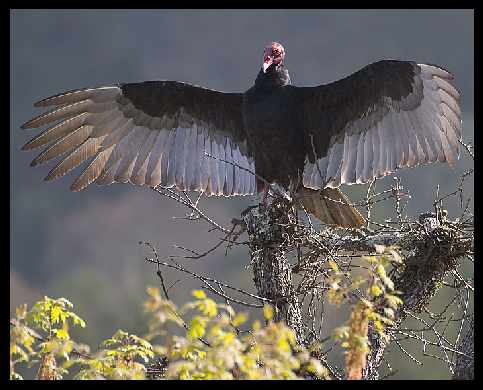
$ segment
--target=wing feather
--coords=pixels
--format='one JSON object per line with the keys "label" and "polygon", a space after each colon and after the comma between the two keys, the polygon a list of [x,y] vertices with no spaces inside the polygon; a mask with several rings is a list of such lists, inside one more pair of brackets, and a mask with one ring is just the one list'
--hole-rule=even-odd
{"label": "wing feather", "polygon": [[48,161],[63,154],[64,154],[82,144],[89,136],[92,131],[92,126],[82,125],[72,132],[63,137],[52,145],[46,149],[40,154],[32,161],[31,166],[34,166]]}
{"label": "wing feather", "polygon": [[341,179],[342,183],[351,183],[355,182],[356,178],[357,151],[360,134],[352,134],[348,135],[344,138],[344,150],[346,151],[347,161],[344,161],[343,170],[343,174]]}
{"label": "wing feather", "polygon": [[454,113],[454,111],[449,108],[447,104],[443,102],[441,105],[442,110],[444,115],[450,122],[455,131],[456,131],[457,137],[461,137],[462,129],[462,122],[460,118]]}
{"label": "wing feather", "polygon": [[126,152],[123,156],[117,172],[115,178],[116,182],[120,182],[124,183],[128,181],[133,173],[134,165],[137,158],[138,154],[148,137],[151,131],[146,128],[142,127],[135,127],[132,131],[132,135],[129,142],[126,146]]}
{"label": "wing feather", "polygon": [[[114,183],[115,182],[114,177],[118,167],[120,163],[120,159],[119,157],[109,166],[106,165],[103,171],[96,181],[95,180],[96,184],[101,185],[109,185]],[[111,155],[110,159],[113,156]]]}
{"label": "wing feather", "polygon": [[361,183],[362,181],[362,173],[364,166],[364,151],[365,137],[365,133],[361,133],[359,139],[357,147],[356,171],[356,183]]}
{"label": "wing feather", "polygon": [[56,141],[61,138],[67,135],[71,132],[76,130],[81,126],[85,124],[87,118],[93,114],[84,112],[66,120],[54,126],[49,128],[41,133],[25,144],[22,148],[22,150],[28,150],[40,147],[46,145],[51,142]]}
{"label": "wing feather", "polygon": [[418,154],[417,137],[415,132],[409,119],[407,111],[402,111],[399,116],[401,123],[401,128],[404,134],[403,135],[404,139],[407,144],[407,158],[405,162],[404,166],[409,167],[415,166],[419,163]]}
{"label": "wing feather", "polygon": [[90,99],[94,100],[98,102],[108,101],[118,96],[119,91],[119,87],[102,87],[98,88],[94,88],[82,89],[74,90],[55,95],[51,97],[42,100],[35,103],[34,106],[38,107],[42,107],[54,105],[60,105],[74,103],[83,100]]}
{"label": "wing feather", "polygon": [[158,186],[161,182],[161,161],[164,154],[165,146],[169,137],[170,132],[163,130],[158,130],[159,134],[149,156],[146,173],[146,184],[152,187]]}
{"label": "wing feather", "polygon": [[186,190],[194,190],[193,183],[194,171],[199,160],[199,159],[196,153],[196,146],[197,132],[196,128],[189,128],[188,130],[186,144],[185,146],[186,150],[185,173],[184,179],[184,183]]}
{"label": "wing feather", "polygon": [[91,100],[88,99],[65,106],[52,110],[44,114],[40,115],[33,119],[27,122],[20,127],[23,129],[40,127],[49,123],[55,122],[55,121],[72,117],[80,114],[84,112],[90,112],[95,103]]}
{"label": "wing feather", "polygon": [[210,176],[210,159],[205,155],[210,152],[211,146],[210,140],[207,136],[205,128],[201,130],[198,134],[198,142],[200,153],[201,158],[200,171],[200,182],[202,191],[208,193],[209,188]]}
{"label": "wing feather", "polygon": [[220,182],[219,183],[219,194],[217,195],[224,195],[225,190],[226,178],[226,151],[227,149],[226,140],[224,136],[220,141],[222,142],[218,145],[218,152],[219,158],[220,160],[218,161],[219,175]]}
{"label": "wing feather", "polygon": [[[79,191],[94,182],[103,185],[118,182],[129,182],[138,185],[173,187],[182,190],[204,191],[212,195],[234,196],[237,192],[250,193],[255,191],[254,181],[231,165],[221,160],[231,161],[245,167],[251,166],[253,159],[249,154],[240,152],[240,145],[245,143],[247,138],[243,124],[242,108],[243,94],[225,93],[188,84],[170,81],[154,81],[109,87],[79,89],[61,93],[39,101],[35,107],[54,107],[22,125],[23,129],[52,125],[24,145],[23,150],[46,147],[31,164],[36,165],[58,157],[63,158],[48,175],[48,180],[60,177],[86,160],[92,159],[70,188],[74,191]],[[205,150],[216,158],[210,158],[205,155]]]}
{"label": "wing feather", "polygon": [[241,180],[243,172],[243,171],[244,170],[240,169],[242,161],[240,152],[238,147],[237,146],[232,150],[233,152],[234,162],[236,165],[235,169],[234,182],[234,186],[233,190],[235,194],[240,195],[242,195],[242,185]]}
{"label": "wing feather", "polygon": [[144,185],[145,183],[148,164],[150,154],[158,138],[160,131],[150,131],[145,142],[139,152],[132,174],[132,180],[133,184],[140,185]]}
{"label": "wing feather", "polygon": [[45,180],[49,181],[60,177],[64,175],[71,170],[75,168],[82,163],[91,157],[95,155],[98,150],[100,146],[100,139],[89,138],[85,141],[73,151],[63,160],[56,165],[49,173],[45,179]]}
{"label": "wing feather", "polygon": [[[296,88],[297,99],[302,102],[302,125],[305,131],[306,143],[305,151],[304,186],[314,189],[337,186],[341,184],[365,183],[375,178],[387,175],[402,167],[411,167],[421,164],[447,161],[450,165],[454,164],[459,155],[458,141],[461,137],[461,110],[459,105],[460,93],[452,84],[453,77],[449,72],[436,66],[409,62],[388,60],[371,64],[346,78],[333,83],[316,87]],[[316,168],[325,162],[323,180],[317,180]],[[315,146],[311,143],[313,139],[320,141]]]}
{"label": "wing feather", "polygon": [[227,161],[228,162],[226,166],[226,177],[224,191],[224,195],[228,195],[228,194],[232,193],[233,189],[234,165],[233,167],[232,145],[230,140],[227,136],[226,140],[225,155],[226,162]]}
{"label": "wing feather", "polygon": [[186,145],[188,138],[188,134],[189,129],[185,128],[178,128],[176,131],[175,145],[173,150],[175,155],[176,160],[176,164],[174,166],[175,171],[174,172],[175,183],[178,189],[182,190],[186,190],[185,185],[185,177],[187,153],[187,149]]}
{"label": "wing feather", "polygon": [[97,154],[96,156],[83,172],[76,179],[71,186],[71,190],[75,192],[79,191],[83,189],[96,180],[101,174],[115,146],[111,146]]}
{"label": "wing feather", "polygon": [[176,139],[181,137],[177,133],[177,131],[173,131],[170,133],[170,137],[166,145],[166,149],[163,155],[161,167],[161,185],[167,188],[171,188],[175,185],[175,181],[176,165],[178,157],[176,154]]}
{"label": "wing feather", "polygon": [[373,142],[372,140],[374,131],[371,129],[365,133],[364,148],[364,162],[362,171],[361,180],[364,183],[371,178],[372,166],[374,158],[373,153]]}

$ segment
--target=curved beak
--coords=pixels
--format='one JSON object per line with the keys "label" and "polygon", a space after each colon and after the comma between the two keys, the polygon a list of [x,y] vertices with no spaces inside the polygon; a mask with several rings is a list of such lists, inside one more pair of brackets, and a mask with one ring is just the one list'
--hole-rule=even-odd
{"label": "curved beak", "polygon": [[265,56],[264,59],[262,67],[263,73],[266,73],[266,71],[268,68],[273,62],[273,57],[269,56]]}

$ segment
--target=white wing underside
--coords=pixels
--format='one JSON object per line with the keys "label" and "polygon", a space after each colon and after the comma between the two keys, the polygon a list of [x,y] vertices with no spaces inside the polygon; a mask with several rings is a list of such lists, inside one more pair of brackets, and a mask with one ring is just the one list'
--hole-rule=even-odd
{"label": "white wing underside", "polygon": [[399,168],[446,161],[452,165],[459,156],[459,147],[458,142],[462,134],[461,112],[458,103],[460,94],[447,80],[453,79],[451,74],[437,67],[423,64],[418,64],[421,69],[420,77],[422,78],[424,96],[419,107],[413,110],[395,109],[388,100],[389,112],[377,123],[364,132],[358,132],[357,127],[362,118],[348,125],[344,130],[345,135],[342,141],[331,140],[327,155],[311,164],[306,157],[303,179],[303,186],[314,189],[335,188],[343,184],[365,183],[375,178],[386,176]]}
{"label": "white wing underside", "polygon": [[[191,119],[177,121],[183,125],[172,127],[173,119],[150,117],[130,104],[120,104],[121,89],[117,87],[102,87],[69,92],[40,101],[36,106],[59,106],[53,110],[26,123],[23,128],[38,127],[60,121],[27,143],[22,149],[31,149],[43,146],[48,147],[32,162],[34,166],[62,155],[66,155],[49,173],[45,180],[51,180],[62,176],[85,161],[92,158],[90,163],[70,187],[77,192],[93,182],[104,186],[116,182],[167,188],[175,187],[179,190],[203,192],[207,195],[229,196],[254,194],[256,189],[254,160],[242,152],[239,145],[234,142],[228,133],[210,128],[208,124]],[[182,108],[177,115],[178,119],[185,114]]]}

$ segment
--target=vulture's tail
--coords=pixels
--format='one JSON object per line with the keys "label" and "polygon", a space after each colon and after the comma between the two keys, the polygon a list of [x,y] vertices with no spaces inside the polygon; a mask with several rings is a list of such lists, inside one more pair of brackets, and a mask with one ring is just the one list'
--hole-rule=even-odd
{"label": "vulture's tail", "polygon": [[303,187],[297,192],[297,205],[300,209],[302,205],[305,210],[315,216],[323,223],[329,225],[336,225],[345,228],[359,228],[366,222],[357,209],[349,203],[348,198],[337,188],[326,188],[322,190],[314,190]]}

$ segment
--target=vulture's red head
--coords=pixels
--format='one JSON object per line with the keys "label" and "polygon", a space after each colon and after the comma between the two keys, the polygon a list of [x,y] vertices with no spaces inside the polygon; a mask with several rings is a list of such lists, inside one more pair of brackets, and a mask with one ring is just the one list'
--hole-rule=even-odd
{"label": "vulture's red head", "polygon": [[285,51],[282,45],[276,42],[272,42],[265,47],[263,55],[263,63],[262,67],[264,74],[272,64],[277,65],[282,63],[284,59],[285,55]]}

